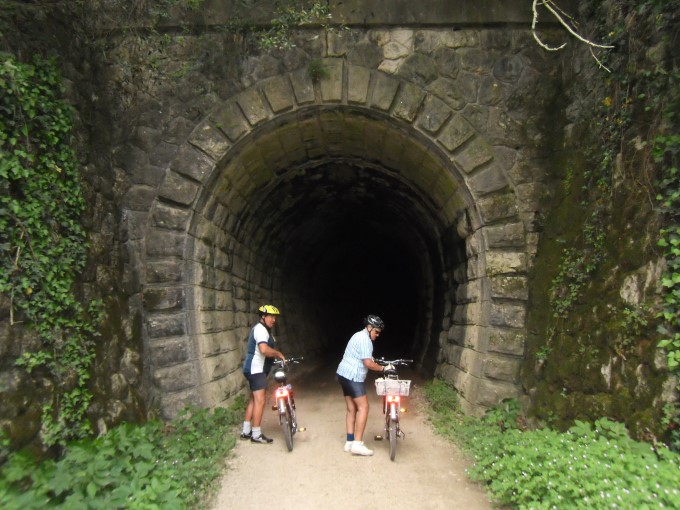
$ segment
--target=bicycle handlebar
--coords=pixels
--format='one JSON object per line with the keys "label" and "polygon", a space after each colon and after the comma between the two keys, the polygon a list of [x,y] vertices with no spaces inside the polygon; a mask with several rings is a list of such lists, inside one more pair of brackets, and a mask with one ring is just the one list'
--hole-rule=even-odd
{"label": "bicycle handlebar", "polygon": [[385,360],[384,358],[381,358],[373,360],[380,365],[385,366],[386,366],[390,364],[396,366],[406,366],[414,362],[412,361],[414,360],[403,359],[399,359],[388,361],[390,360]]}
{"label": "bicycle handlebar", "polygon": [[[286,365],[292,364],[296,364],[304,360],[305,359],[302,356],[298,357],[292,357],[286,358]],[[283,361],[279,359],[278,359],[273,362],[274,367],[275,366],[282,367],[283,365]]]}

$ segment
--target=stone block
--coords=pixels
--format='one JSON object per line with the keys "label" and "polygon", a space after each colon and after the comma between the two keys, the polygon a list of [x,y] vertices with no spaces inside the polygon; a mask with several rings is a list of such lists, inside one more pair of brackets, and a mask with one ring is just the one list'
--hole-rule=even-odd
{"label": "stone block", "polygon": [[125,194],[122,203],[123,207],[133,211],[147,211],[155,198],[156,198],[157,189],[146,185],[132,185],[129,190]]}
{"label": "stone block", "polygon": [[[487,141],[480,137],[476,136],[466,144],[456,155],[453,160],[465,173],[469,173],[492,160],[494,155],[493,147]],[[468,179],[470,186],[475,194],[484,194],[499,190],[508,185],[502,173],[498,172],[494,169],[488,168],[485,171],[473,176]]]}
{"label": "stone block", "polygon": [[189,341],[187,337],[180,337],[178,338],[164,339],[154,340],[150,342],[149,351],[150,357],[156,367],[166,367],[188,362],[192,358],[190,354],[191,350],[188,343]]}
{"label": "stone block", "polygon": [[319,81],[319,83],[322,101],[327,102],[339,102],[342,100],[343,66],[343,60],[339,58],[328,58],[322,60],[326,73]]}
{"label": "stone block", "polygon": [[479,199],[476,204],[481,216],[485,223],[491,223],[500,220],[514,217],[518,214],[518,210],[515,195],[511,193],[495,193],[495,194],[484,196]]}
{"label": "stone block", "polygon": [[453,112],[449,106],[438,98],[431,95],[427,95],[423,108],[416,120],[416,125],[428,133],[433,134],[437,133],[453,114]]}
{"label": "stone block", "polygon": [[187,145],[182,147],[176,157],[169,166],[172,172],[168,172],[168,176],[173,172],[190,178],[195,181],[203,182],[207,179],[215,165],[214,161],[191,145]]}
{"label": "stone block", "polygon": [[185,314],[177,313],[170,315],[155,315],[147,318],[147,333],[150,338],[157,338],[177,336],[181,336],[187,333]]}
{"label": "stone block", "polygon": [[368,97],[368,89],[371,75],[370,70],[360,66],[348,65],[348,83],[347,88],[348,102],[356,104],[366,104]]}
{"label": "stone block", "polygon": [[480,380],[477,390],[477,396],[476,403],[483,406],[490,408],[500,404],[504,399],[517,398],[518,394],[518,387],[513,384],[501,381],[494,381],[489,379]]}
{"label": "stone block", "polygon": [[487,276],[510,274],[525,273],[527,268],[527,255],[522,252],[489,251],[485,253],[487,273]]}
{"label": "stone block", "polygon": [[373,74],[374,79],[373,82],[374,83],[371,95],[370,106],[382,111],[388,111],[394,101],[399,85],[399,81],[382,73],[377,72]]}
{"label": "stone block", "polygon": [[181,208],[158,202],[154,204],[151,214],[153,225],[160,228],[181,231],[185,231],[188,225],[192,210],[185,208]]}
{"label": "stone block", "polygon": [[394,110],[393,115],[408,122],[413,122],[417,112],[425,97],[425,94],[422,89],[410,84],[405,84],[399,93]]}
{"label": "stone block", "polygon": [[263,91],[268,102],[271,108],[274,113],[279,113],[293,108],[295,104],[295,98],[291,84],[285,77],[276,77],[267,81],[263,86]]}
{"label": "stone block", "polygon": [[204,152],[214,161],[219,161],[227,152],[231,145],[222,132],[209,124],[202,124],[192,134],[189,140],[189,143]]}
{"label": "stone block", "polygon": [[182,257],[184,250],[184,245],[186,241],[186,237],[179,233],[168,231],[153,229],[147,234],[146,251],[147,255],[154,257],[163,257],[167,256],[174,257]]}
{"label": "stone block", "polygon": [[486,244],[489,249],[504,248],[520,248],[524,247],[526,243],[525,236],[524,224],[519,222],[487,226],[483,229],[486,239]]}
{"label": "stone block", "polygon": [[483,366],[482,375],[491,379],[499,380],[511,383],[517,383],[518,381],[520,369],[520,359],[504,358],[496,356],[488,356],[483,359],[482,366]]}
{"label": "stone block", "polygon": [[306,69],[301,69],[290,74],[291,83],[293,87],[294,94],[298,104],[301,105],[312,103],[315,101],[314,85],[310,76]]}
{"label": "stone block", "polygon": [[244,115],[250,125],[255,126],[269,119],[271,113],[257,90],[252,88],[241,93],[237,96],[236,100]]}
{"label": "stone block", "polygon": [[469,139],[475,134],[474,130],[467,120],[465,120],[461,115],[455,115],[444,128],[438,138],[438,140],[449,152],[453,152]]}
{"label": "stone block", "polygon": [[524,328],[526,319],[526,305],[522,304],[499,303],[493,302],[491,306],[490,315],[490,324],[494,326],[516,328]]}
{"label": "stone block", "polygon": [[183,287],[163,287],[161,288],[146,288],[143,292],[143,301],[144,309],[148,311],[168,311],[181,309],[185,303]]}
{"label": "stone block", "polygon": [[196,197],[200,187],[197,183],[186,178],[170,170],[167,174],[159,191],[159,196],[175,203],[183,205],[191,205]]}
{"label": "stone block", "polygon": [[489,334],[488,351],[519,356],[523,355],[526,337],[526,333],[522,330],[498,328],[494,327],[489,329]]}
{"label": "stone block", "polygon": [[200,398],[197,394],[195,388],[191,388],[187,390],[179,392],[164,394],[160,396],[160,400],[161,418],[164,420],[171,420],[177,418],[182,410],[189,406],[194,407],[200,407],[202,403]]}
{"label": "stone block", "polygon": [[218,111],[212,114],[210,121],[220,130],[233,142],[239,139],[251,129],[241,110],[235,102],[232,101],[227,103]]}
{"label": "stone block", "polygon": [[193,363],[183,363],[177,365],[159,368],[153,371],[153,376],[154,382],[163,392],[175,392],[187,389],[197,385],[198,381]]}
{"label": "stone block", "polygon": [[503,298],[521,300],[528,300],[528,288],[526,276],[510,276],[498,275],[489,278],[492,298]]}

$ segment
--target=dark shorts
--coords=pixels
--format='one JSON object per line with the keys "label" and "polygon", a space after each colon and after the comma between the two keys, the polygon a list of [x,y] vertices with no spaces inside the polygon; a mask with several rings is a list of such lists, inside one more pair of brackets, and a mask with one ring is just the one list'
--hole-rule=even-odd
{"label": "dark shorts", "polygon": [[264,373],[252,374],[248,374],[244,373],[244,375],[249,382],[249,386],[251,391],[256,391],[265,389],[267,385],[267,377]]}
{"label": "dark shorts", "polygon": [[358,382],[352,381],[342,376],[336,374],[338,381],[342,388],[344,396],[348,396],[352,398],[357,398],[366,395],[366,391],[364,382]]}

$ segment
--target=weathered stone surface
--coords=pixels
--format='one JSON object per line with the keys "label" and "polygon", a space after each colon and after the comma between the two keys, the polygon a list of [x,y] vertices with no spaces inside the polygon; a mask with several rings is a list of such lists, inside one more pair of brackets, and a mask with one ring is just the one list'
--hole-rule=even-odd
{"label": "weathered stone surface", "polygon": [[399,86],[399,81],[389,77],[382,73],[373,73],[373,79],[374,83],[370,103],[371,106],[384,111],[388,111],[392,104]]}
{"label": "weathered stone surface", "polygon": [[167,204],[157,203],[153,206],[152,215],[153,224],[158,227],[166,229],[184,231],[186,230],[190,219],[191,212],[190,209],[173,207]]}
{"label": "weathered stone surface", "polygon": [[159,196],[173,202],[184,205],[190,205],[194,200],[198,192],[199,188],[198,184],[174,172],[168,172],[160,189],[158,192]]}
{"label": "weathered stone surface", "polygon": [[527,257],[525,253],[521,252],[508,252],[488,251],[486,255],[487,275],[492,276],[502,274],[522,273],[526,271],[527,265]]}
{"label": "weathered stone surface", "polygon": [[220,129],[232,142],[236,141],[247,132],[250,128],[246,119],[236,102],[229,102],[217,111],[212,113],[210,120],[214,124],[216,128]]}
{"label": "weathered stone surface", "polygon": [[421,113],[419,114],[416,122],[417,126],[431,134],[435,134],[453,114],[449,107],[442,101],[432,96],[428,96],[425,101],[425,103]]}
{"label": "weathered stone surface", "polygon": [[525,233],[523,223],[515,222],[489,226],[484,228],[484,232],[486,237],[487,245],[490,249],[501,248],[521,248],[525,246]]}
{"label": "weathered stone surface", "polygon": [[165,287],[161,288],[147,288],[143,293],[143,303],[146,310],[151,311],[168,311],[181,309],[184,304],[184,292],[182,288],[172,287]]}
{"label": "weathered stone surface", "polygon": [[351,65],[348,68],[348,102],[353,103],[365,104],[367,102],[370,79],[371,74],[369,69],[362,67]]}
{"label": "weathered stone surface", "polygon": [[489,279],[491,286],[491,294],[492,298],[503,298],[524,300],[528,300],[528,285],[527,278],[523,276],[494,276]]}
{"label": "weathered stone surface", "polygon": [[526,305],[502,303],[492,302],[489,321],[491,325],[501,327],[522,328],[525,326],[526,312]]}
{"label": "weathered stone surface", "polygon": [[324,59],[323,63],[325,70],[325,75],[319,80],[322,100],[329,102],[340,102],[342,98],[343,82],[342,78],[343,74],[343,59]]}
{"label": "weathered stone surface", "polygon": [[523,330],[495,328],[496,327],[489,329],[489,334],[488,351],[519,356],[524,355],[524,347],[526,339],[526,335]]}
{"label": "weathered stone surface", "polygon": [[499,381],[493,381],[489,379],[484,380],[480,380],[477,393],[477,402],[478,404],[489,408],[497,405],[502,401],[506,399],[516,398],[518,395],[518,389],[515,384]]}
{"label": "weathered stone surface", "polygon": [[249,89],[237,96],[236,100],[244,115],[251,126],[255,126],[263,122],[269,118],[270,112],[259,93],[256,89]]}
{"label": "weathered stone surface", "polygon": [[184,335],[187,333],[186,326],[186,319],[185,315],[181,313],[170,315],[159,315],[149,316],[147,320],[147,329],[149,337],[154,338],[158,338]]}
{"label": "weathered stone surface", "polygon": [[520,367],[520,360],[516,359],[496,357],[485,357],[482,363],[483,367],[482,372],[483,375],[489,378],[508,382],[513,384],[518,382]]}
{"label": "weathered stone surface", "polygon": [[403,86],[398,95],[394,110],[394,115],[409,122],[413,121],[420,106],[426,94],[422,91],[423,90],[409,84]]}
{"label": "weathered stone surface", "polygon": [[294,105],[294,96],[291,84],[285,77],[276,77],[267,81],[263,86],[263,91],[271,108],[274,113],[279,113],[291,109]]}
{"label": "weathered stone surface", "polygon": [[475,134],[474,130],[470,124],[460,115],[456,115],[449,121],[442,131],[437,140],[450,152],[454,151]]}
{"label": "weathered stone surface", "polygon": [[191,350],[189,346],[189,339],[184,336],[179,338],[175,338],[154,340],[150,345],[150,355],[158,367],[167,367],[172,366],[189,361]]}
{"label": "weathered stone surface", "polygon": [[[493,149],[482,137],[476,136],[471,140],[455,155],[454,160],[459,167],[468,174],[477,168],[493,159]],[[499,172],[494,172],[490,174],[491,169],[488,168],[469,178],[470,186],[476,194],[484,194],[501,189],[506,182],[505,177]]]}

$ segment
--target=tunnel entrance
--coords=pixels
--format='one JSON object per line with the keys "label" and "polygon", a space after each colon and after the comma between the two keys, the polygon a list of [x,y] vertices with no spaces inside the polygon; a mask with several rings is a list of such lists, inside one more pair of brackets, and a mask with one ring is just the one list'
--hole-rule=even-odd
{"label": "tunnel entrance", "polygon": [[374,356],[412,358],[423,377],[437,376],[451,381],[461,393],[463,409],[475,413],[517,392],[516,375],[523,342],[524,306],[516,290],[522,286],[526,262],[523,225],[516,220],[515,197],[490,147],[466,119],[413,85],[331,59],[328,63],[336,80],[314,85],[304,74],[292,74],[259,84],[216,109],[195,130],[168,170],[151,213],[151,233],[146,237],[147,283],[144,292],[149,351],[164,415],[171,417],[189,402],[208,407],[228,404],[245,386],[240,370],[247,337],[261,303],[273,303],[283,311],[274,334],[287,355],[305,355],[335,369],[350,335],[361,328],[366,314],[379,314],[388,326],[374,347]]}

